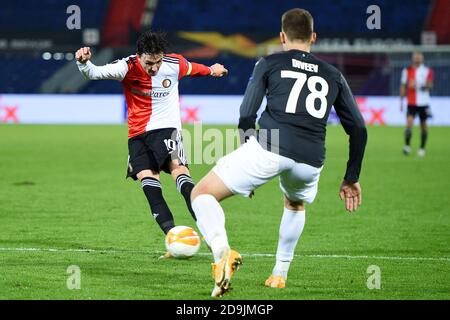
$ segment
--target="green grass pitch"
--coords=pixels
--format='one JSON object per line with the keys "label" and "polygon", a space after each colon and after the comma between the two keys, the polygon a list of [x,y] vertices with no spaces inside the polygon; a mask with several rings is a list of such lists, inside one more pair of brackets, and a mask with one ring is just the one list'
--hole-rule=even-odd
{"label": "green grass pitch", "polygon": [[[164,250],[163,236],[150,214],[148,205],[138,183],[124,179],[127,159],[126,126],[47,126],[1,125],[0,130],[0,299],[208,299],[213,286],[210,270],[211,257],[203,243],[199,254],[189,260],[157,260]],[[450,171],[450,128],[431,127],[426,158],[418,158],[414,153],[406,158],[402,153],[403,127],[370,127],[368,145],[361,178],[363,193],[363,207],[354,214],[347,213],[338,197],[338,188],[344,173],[348,150],[347,137],[340,126],[330,126],[327,135],[327,157],[315,203],[307,207],[307,222],[292,263],[286,288],[280,291],[262,286],[273,266],[282,209],[282,196],[276,180],[258,189],[253,199],[234,197],[223,202],[230,244],[243,254],[244,263],[233,279],[233,290],[223,299],[450,299],[450,213],[449,209]],[[162,181],[165,196],[174,213],[177,224],[195,226],[170,176],[164,175]],[[67,289],[67,267],[77,265],[81,272],[81,290]],[[378,266],[381,272],[381,288],[368,290],[369,266]],[[197,181],[210,169],[212,165],[190,165],[193,178]],[[419,133],[415,127],[412,146],[417,150]]]}

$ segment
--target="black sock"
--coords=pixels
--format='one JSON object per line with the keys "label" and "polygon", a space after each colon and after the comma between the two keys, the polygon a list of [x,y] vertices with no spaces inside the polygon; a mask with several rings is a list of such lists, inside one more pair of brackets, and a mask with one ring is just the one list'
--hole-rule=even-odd
{"label": "black sock", "polygon": [[405,133],[405,142],[408,147],[410,145],[410,141],[411,139],[412,133],[410,128],[406,128]]}
{"label": "black sock", "polygon": [[142,187],[150,206],[152,214],[158,224],[164,233],[167,234],[170,229],[174,227],[174,221],[173,216],[163,196],[160,182],[156,179],[147,177],[142,179]]}
{"label": "black sock", "polygon": [[427,131],[422,131],[421,136],[421,147],[419,148],[424,149],[425,149],[425,145],[427,140]]}
{"label": "black sock", "polygon": [[191,205],[191,198],[190,198],[192,190],[194,186],[192,178],[188,175],[184,174],[181,174],[177,177],[176,182],[177,190],[182,194],[186,202],[187,207],[193,218],[196,222],[196,217]]}

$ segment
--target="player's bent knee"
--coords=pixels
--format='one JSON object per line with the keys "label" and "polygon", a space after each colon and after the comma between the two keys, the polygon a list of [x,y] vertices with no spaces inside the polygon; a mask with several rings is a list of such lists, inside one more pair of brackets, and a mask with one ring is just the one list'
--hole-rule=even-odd
{"label": "player's bent knee", "polygon": [[187,167],[182,165],[178,165],[180,166],[175,167],[171,170],[171,174],[174,180],[175,179],[180,175],[182,174],[189,175],[190,175],[190,173]]}
{"label": "player's bent knee", "polygon": [[200,195],[205,194],[210,194],[209,189],[206,185],[205,183],[201,182],[194,186],[194,187],[191,193],[191,201],[192,201],[197,197]]}
{"label": "player's bent knee", "polygon": [[145,178],[150,178],[159,179],[159,174],[150,170],[143,170],[136,174],[136,176],[140,181]]}
{"label": "player's bent knee", "polygon": [[304,202],[300,200],[299,201],[295,201],[289,200],[286,196],[285,199],[284,204],[287,209],[294,211],[301,211],[305,210]]}

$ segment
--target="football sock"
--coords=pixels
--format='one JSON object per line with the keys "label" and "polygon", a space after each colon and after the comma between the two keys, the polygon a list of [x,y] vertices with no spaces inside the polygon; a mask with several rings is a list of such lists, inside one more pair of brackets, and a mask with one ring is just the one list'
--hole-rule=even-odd
{"label": "football sock", "polygon": [[158,224],[164,233],[167,234],[170,229],[174,227],[174,221],[173,216],[163,196],[160,182],[156,179],[147,177],[142,179],[142,187],[150,206],[152,214]]}
{"label": "football sock", "polygon": [[411,139],[412,133],[410,128],[406,128],[405,133],[405,143],[408,147],[410,145],[410,141]]}
{"label": "football sock", "polygon": [[294,211],[284,208],[284,212],[282,218],[279,231],[279,239],[276,257],[276,264],[272,272],[273,275],[281,276],[286,279],[291,260],[293,260],[295,248],[303,230],[305,223],[305,211]]}
{"label": "football sock", "polygon": [[421,136],[421,147],[419,148],[424,149],[425,149],[425,145],[427,140],[427,131],[422,131]]}
{"label": "football sock", "polygon": [[176,184],[177,190],[181,193],[184,198],[189,211],[191,214],[194,220],[196,221],[196,217],[191,204],[191,198],[190,198],[193,187],[194,189],[194,184],[192,178],[188,175],[184,174],[180,174],[177,178],[176,180]]}
{"label": "football sock", "polygon": [[223,210],[219,203],[214,196],[207,194],[203,194],[196,197],[192,203],[193,208],[197,219],[197,225],[205,240],[210,247],[216,263],[220,261],[222,255],[229,247],[225,226],[225,218]]}
{"label": "football sock", "polygon": [[272,274],[275,276],[281,276],[285,279],[287,279],[288,272],[290,265],[290,261],[284,261],[276,260],[276,263],[274,268],[273,269]]}

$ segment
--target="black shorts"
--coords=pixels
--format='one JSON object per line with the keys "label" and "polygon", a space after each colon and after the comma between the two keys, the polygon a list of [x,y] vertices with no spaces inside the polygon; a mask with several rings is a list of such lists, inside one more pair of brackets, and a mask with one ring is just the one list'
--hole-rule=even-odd
{"label": "black shorts", "polygon": [[183,147],[181,132],[174,128],[164,128],[150,131],[129,139],[128,142],[129,157],[128,161],[127,178],[131,176],[134,180],[138,180],[136,174],[143,170],[151,170],[158,173],[162,170],[165,172],[170,173],[169,166],[169,162],[173,160],[178,160],[180,164],[187,167],[187,163]]}
{"label": "black shorts", "polygon": [[411,115],[414,119],[418,113],[421,122],[425,121],[429,118],[431,118],[431,112],[429,106],[422,106],[408,105],[407,110],[407,116],[409,116]]}

